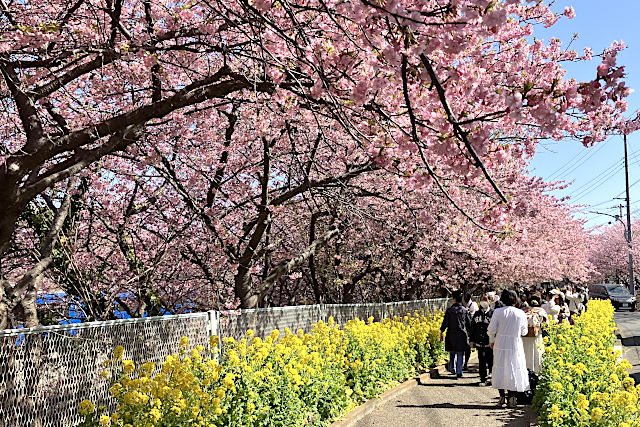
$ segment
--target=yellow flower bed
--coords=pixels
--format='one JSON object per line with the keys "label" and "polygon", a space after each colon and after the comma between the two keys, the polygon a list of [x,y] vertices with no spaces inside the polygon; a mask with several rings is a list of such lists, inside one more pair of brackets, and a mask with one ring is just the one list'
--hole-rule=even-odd
{"label": "yellow flower bed", "polygon": [[613,351],[615,325],[613,319],[614,309],[609,301],[593,300],[588,303],[587,311],[575,319],[575,324],[571,325],[567,322],[555,324],[548,328],[550,335],[544,339],[546,345],[540,380],[534,400],[534,406],[539,412],[538,423],[543,426],[640,426],[640,416],[638,412],[640,397],[640,387],[635,387],[633,379],[627,375],[631,366],[628,361],[621,359],[619,351]]}
{"label": "yellow flower bed", "polygon": [[318,322],[309,333],[284,331],[282,337],[277,329],[262,341],[250,329],[243,340],[224,339],[220,350],[217,336],[211,337],[210,348],[197,347],[189,350],[188,338],[182,337],[179,354],[167,357],[159,371],[150,361],[137,367],[125,358],[121,347],[115,349],[113,359],[107,362],[102,375],[111,380],[110,394],[118,406],[112,414],[87,400],[80,403],[79,412],[84,418],[83,426],[275,426],[328,425],[342,413],[363,401],[377,395],[387,388],[443,360],[444,348],[438,337],[443,313],[425,315],[417,313],[402,318],[386,319],[381,322],[354,320],[341,327],[330,319],[328,323]]}

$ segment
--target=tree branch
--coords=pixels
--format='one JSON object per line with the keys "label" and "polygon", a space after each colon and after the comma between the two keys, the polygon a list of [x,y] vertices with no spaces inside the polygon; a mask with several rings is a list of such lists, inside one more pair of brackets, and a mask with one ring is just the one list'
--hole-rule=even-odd
{"label": "tree branch", "polygon": [[261,285],[260,299],[262,299],[278,279],[291,271],[309,259],[315,253],[319,246],[324,245],[339,234],[339,228],[334,226],[322,236],[316,240],[302,252],[299,255],[281,263],[270,271],[267,277]]}
{"label": "tree branch", "polygon": [[445,91],[436,74],[429,59],[425,54],[421,54],[420,57],[422,62],[429,74],[432,82],[435,87],[442,105],[447,115],[448,121],[453,125],[456,136],[462,141],[474,160],[473,165],[480,168],[484,175],[496,192],[503,203],[507,203],[508,201],[504,194],[490,175],[486,167],[469,141],[468,136],[468,132],[463,129],[452,112],[448,103]]}

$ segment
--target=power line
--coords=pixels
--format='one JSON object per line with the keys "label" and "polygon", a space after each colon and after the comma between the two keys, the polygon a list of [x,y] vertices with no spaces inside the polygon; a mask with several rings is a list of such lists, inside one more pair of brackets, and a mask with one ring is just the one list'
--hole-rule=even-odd
{"label": "power line", "polygon": [[[565,169],[569,170],[568,169],[572,167],[577,163],[581,161],[583,158],[592,152],[588,150],[578,153],[574,156],[567,162],[557,169],[551,174],[550,174],[548,179],[551,180],[555,179],[556,176],[560,176],[565,175]],[[596,151],[602,148],[602,145],[606,144],[606,140],[603,144],[596,149]]]}
{"label": "power line", "polygon": [[[617,167],[623,166],[624,162],[623,157],[615,163],[607,168],[595,177],[568,193],[567,196],[571,197],[574,200],[578,200],[583,198],[612,178],[616,176],[619,171]],[[634,155],[631,156],[631,159],[640,158],[640,152],[637,151]],[[640,159],[629,164],[633,165],[640,163]]]}
{"label": "power line", "polygon": [[584,155],[571,165],[563,172],[555,176],[556,172],[549,177],[549,180],[561,180],[565,177],[569,175],[588,160],[591,158],[601,150],[612,140],[613,135],[603,142],[595,149],[591,151],[587,150]]}
{"label": "power line", "polygon": [[593,204],[589,205],[591,208],[598,207],[605,204],[610,203],[612,202],[613,198],[602,201],[596,204]]}
{"label": "power line", "polygon": [[[625,193],[625,189],[615,196],[611,198],[598,203],[589,205],[590,207],[591,208],[598,207],[608,203],[611,203],[612,200],[621,196]],[[633,182],[629,187],[630,188],[634,187],[636,185],[640,182],[640,177],[639,179]],[[633,203],[632,204],[640,202],[640,201],[637,201]]]}
{"label": "power line", "polygon": [[579,200],[584,198],[592,193],[605,184],[611,179],[617,176],[617,173],[611,173],[609,176],[602,179],[589,188],[588,188],[584,190],[578,195],[572,197],[573,201],[575,202]]}
{"label": "power line", "polygon": [[548,179],[551,180],[562,170],[574,161],[577,157],[581,156],[584,157],[589,152],[587,151],[583,152],[579,152],[574,156],[567,162],[563,164],[560,168],[556,169],[553,173],[550,174]]}
{"label": "power line", "polygon": [[623,160],[621,159],[615,163],[595,177],[593,178],[570,193],[568,195],[575,199],[579,199],[590,193],[593,190],[601,185],[605,182],[617,175],[619,171],[619,167],[623,165]]}
{"label": "power line", "polygon": [[[590,208],[592,208],[600,206],[609,203],[614,199],[619,197],[625,193],[625,190],[624,190],[612,198],[610,199],[605,200],[596,204],[589,205]],[[633,182],[629,187],[630,188],[634,187],[636,185],[640,182],[640,177],[639,179]],[[631,204],[633,205],[634,203],[638,203],[636,202],[635,202]]]}

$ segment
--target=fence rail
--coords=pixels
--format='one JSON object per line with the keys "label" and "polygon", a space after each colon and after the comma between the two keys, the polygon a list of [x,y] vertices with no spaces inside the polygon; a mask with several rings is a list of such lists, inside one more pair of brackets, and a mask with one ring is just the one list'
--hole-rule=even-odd
{"label": "fence rail", "polygon": [[373,316],[376,321],[389,317],[399,316],[425,309],[435,311],[447,308],[448,298],[389,303],[359,304],[328,304],[243,310],[222,315],[217,311],[189,314],[38,327],[0,331],[0,426],[70,427],[79,424],[80,419],[77,413],[78,403],[87,398],[98,404],[111,405],[108,395],[108,384],[100,375],[104,362],[109,358],[114,347],[120,345],[124,347],[126,357],[136,362],[153,361],[160,367],[166,356],[177,353],[180,337],[188,336],[191,344],[207,346],[209,336],[216,335],[240,339],[248,329],[254,329],[256,336],[266,337],[272,330],[288,328],[295,332],[298,328],[308,333],[313,324],[331,317],[340,325],[354,318],[366,319]]}

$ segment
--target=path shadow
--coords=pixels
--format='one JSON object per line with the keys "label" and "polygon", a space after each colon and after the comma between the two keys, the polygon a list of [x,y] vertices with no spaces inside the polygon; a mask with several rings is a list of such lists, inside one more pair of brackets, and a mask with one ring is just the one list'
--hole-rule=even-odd
{"label": "path shadow", "polygon": [[[481,402],[466,404],[439,403],[435,404],[424,404],[420,405],[414,404],[399,404],[395,407],[403,408],[443,409],[476,411],[476,416],[488,416],[493,417],[499,421],[503,426],[510,427],[518,427],[535,426],[537,417],[533,409],[530,405],[520,406],[516,408],[509,408],[501,407],[497,406],[498,396],[496,397],[487,402]],[[427,382],[419,382],[419,385],[427,387],[452,387],[470,384],[461,384],[449,377],[441,377],[436,380],[431,380]]]}
{"label": "path shadow", "polygon": [[493,403],[483,404],[479,403],[473,404],[464,404],[441,403],[437,404],[412,405],[408,404],[396,405],[397,408],[441,409],[464,410],[474,411],[473,416],[485,416],[478,413],[485,411],[487,417],[493,417],[500,422],[503,426],[514,427],[522,427],[535,425],[535,414],[530,406],[514,408],[502,408]]}
{"label": "path shadow", "polygon": [[516,427],[527,426],[532,426],[536,425],[537,415],[531,406],[525,406],[514,411],[498,417],[497,419],[502,422],[504,426]]}
{"label": "path shadow", "polygon": [[413,408],[436,409],[452,409],[475,410],[490,410],[492,411],[501,410],[501,408],[495,405],[477,404],[463,404],[441,403],[436,404],[412,405],[406,404],[400,405],[396,405],[396,407],[403,408]]}
{"label": "path shadow", "polygon": [[631,337],[623,338],[619,335],[617,335],[621,342],[624,347],[631,347],[640,346],[640,336],[635,336]]}
{"label": "path shadow", "polygon": [[633,352],[630,354],[625,352],[625,358],[626,356],[633,367],[629,375],[634,381],[636,385],[640,384],[640,361],[638,358],[638,354],[640,354],[640,345],[640,336],[636,336],[624,338],[623,339],[619,333],[616,337],[621,341],[622,346],[628,348],[627,352]]}
{"label": "path shadow", "polygon": [[[417,381],[418,386],[431,387],[472,387],[474,388],[479,387],[480,379],[476,377],[463,377],[463,379],[456,379],[451,376],[441,376],[435,379],[430,379],[425,382],[419,379]],[[491,388],[490,383],[485,387]],[[467,381],[471,378],[472,382]]]}
{"label": "path shadow", "polygon": [[458,387],[462,384],[459,383],[455,380],[448,380],[450,381],[438,382],[439,383],[431,382],[419,382],[420,387],[421,386],[428,387]]}
{"label": "path shadow", "polygon": [[430,387],[449,387],[472,386],[477,386],[477,382],[470,383],[466,380],[470,379],[475,379],[474,376],[466,376],[460,379],[457,378],[453,375],[449,374],[445,374],[434,378],[430,378],[425,381],[418,379],[417,382],[419,386]]}
{"label": "path shadow", "polygon": [[509,414],[509,416],[500,417],[496,418],[501,422],[502,422],[505,427],[526,427],[530,426],[535,425],[535,417],[531,419],[527,414],[526,411],[521,411],[520,413],[514,414]]}

